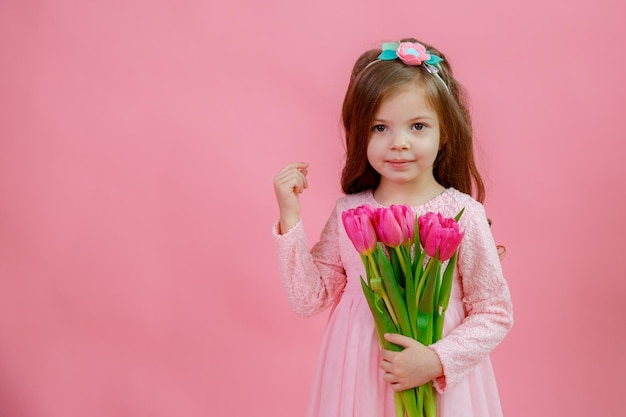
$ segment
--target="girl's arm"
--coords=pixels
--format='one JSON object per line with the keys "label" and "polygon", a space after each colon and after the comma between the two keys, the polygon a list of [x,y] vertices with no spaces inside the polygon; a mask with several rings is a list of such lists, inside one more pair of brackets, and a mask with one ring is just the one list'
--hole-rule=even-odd
{"label": "girl's arm", "polygon": [[500,343],[513,325],[512,305],[509,290],[503,275],[495,244],[483,206],[477,203],[463,214],[466,221],[465,234],[459,255],[458,272],[461,278],[465,306],[467,314],[462,323],[439,341],[430,347],[439,355],[445,375],[435,380],[435,386],[441,392],[455,385],[464,377]]}
{"label": "girl's arm", "polygon": [[346,283],[346,275],[339,255],[337,209],[335,209],[321,233],[320,241],[309,251],[309,244],[300,220],[289,232],[283,235],[278,235],[278,223],[274,229],[274,239],[278,256],[280,273],[289,303],[294,311],[301,317],[305,317],[317,314],[336,302],[341,295]]}
{"label": "girl's arm", "polygon": [[279,261],[279,267],[289,303],[297,314],[304,317],[318,313],[334,303],[339,298],[346,283],[345,272],[339,255],[337,209],[331,216],[322,232],[319,242],[309,251],[309,245],[300,218],[300,206],[299,195],[307,186],[306,176],[308,163],[292,163],[284,167],[274,179],[274,187],[281,218],[274,228],[274,238]]}

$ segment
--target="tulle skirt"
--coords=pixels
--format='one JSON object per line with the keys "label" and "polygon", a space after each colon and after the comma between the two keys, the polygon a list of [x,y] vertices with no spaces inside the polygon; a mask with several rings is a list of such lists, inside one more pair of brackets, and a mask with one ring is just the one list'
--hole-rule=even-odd
{"label": "tulle skirt", "polygon": [[[351,285],[350,280],[341,300],[335,307],[330,316],[322,343],[317,369],[312,388],[307,417],[395,417],[394,396],[389,384],[382,380],[383,371],[379,367],[381,359],[379,344],[372,317],[360,286]],[[501,417],[502,413],[495,379],[490,360],[487,356],[477,367],[455,386],[447,389],[445,393],[438,396],[438,417]],[[459,283],[455,281],[444,325],[444,336],[461,323],[465,315]]]}

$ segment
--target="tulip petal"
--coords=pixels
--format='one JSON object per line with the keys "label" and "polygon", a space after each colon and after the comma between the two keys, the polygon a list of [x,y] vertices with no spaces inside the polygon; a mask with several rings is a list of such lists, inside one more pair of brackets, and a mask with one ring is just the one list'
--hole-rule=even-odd
{"label": "tulip petal", "polygon": [[378,208],[375,213],[375,229],[380,240],[386,245],[390,247],[396,247],[403,243],[403,237],[402,228],[393,213],[392,209],[388,208]]}
{"label": "tulip petal", "polygon": [[376,245],[377,239],[376,233],[371,218],[372,210],[362,206],[355,209],[350,209],[342,212],[342,219],[346,233],[357,251],[362,255],[367,255],[373,252]]}

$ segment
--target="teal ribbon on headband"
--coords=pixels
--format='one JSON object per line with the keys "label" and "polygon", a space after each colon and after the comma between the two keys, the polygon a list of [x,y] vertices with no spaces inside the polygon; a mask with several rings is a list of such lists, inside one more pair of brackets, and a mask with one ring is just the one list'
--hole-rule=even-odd
{"label": "teal ribbon on headband", "polygon": [[443,79],[438,73],[441,68],[440,63],[443,59],[427,50],[423,45],[417,42],[389,42],[383,44],[381,54],[377,57],[377,61],[381,60],[384,61],[399,59],[407,65],[414,66],[421,66],[438,79],[449,93],[451,92]]}
{"label": "teal ribbon on headband", "polygon": [[408,65],[415,67],[421,67],[436,77],[450,95],[450,89],[439,73],[442,66],[438,64],[444,60],[441,57],[430,53],[420,42],[385,42],[382,47],[382,51],[378,57],[363,68],[363,72],[376,63],[382,61],[391,61],[398,59]]}
{"label": "teal ribbon on headband", "polygon": [[[434,66],[439,67],[439,63],[444,60],[440,57],[431,53],[424,48],[421,44],[405,42],[402,44],[407,46],[406,48],[402,48],[402,57],[398,55],[398,51],[401,44],[396,42],[390,42],[382,44],[382,52],[377,58],[381,60],[389,60],[400,59],[404,62],[410,65],[412,65],[405,61],[404,56],[410,55],[413,56],[422,62]],[[427,57],[427,59],[422,59]]]}

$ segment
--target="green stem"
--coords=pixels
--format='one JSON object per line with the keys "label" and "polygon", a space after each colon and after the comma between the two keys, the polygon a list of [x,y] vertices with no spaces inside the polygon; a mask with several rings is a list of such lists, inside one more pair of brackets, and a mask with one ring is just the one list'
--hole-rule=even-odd
{"label": "green stem", "polygon": [[424,404],[425,417],[437,417],[436,391],[434,389],[432,381],[431,381],[424,385],[423,385],[425,393]]}
{"label": "green stem", "polygon": [[418,411],[417,396],[417,388],[410,389],[404,390],[400,392],[402,398],[403,404],[404,409],[407,417],[419,417]]}
{"label": "green stem", "polygon": [[419,306],[419,303],[426,280],[434,262],[431,260],[435,258],[433,258],[429,260],[425,269],[421,275],[419,281],[417,285],[416,294],[416,302]]}
{"label": "green stem", "polygon": [[405,409],[404,404],[402,398],[401,392],[395,391],[394,394],[395,411],[396,417],[405,417]]}
{"label": "green stem", "polygon": [[384,290],[379,293],[379,294],[385,303],[385,304],[394,323],[398,328],[399,326],[399,322],[395,312],[393,308],[393,306],[388,296]]}
{"label": "green stem", "polygon": [[405,252],[403,251],[401,246],[397,246],[399,247],[394,248],[397,254],[400,265],[405,278],[405,281],[408,276],[409,276],[409,272],[407,264]]}
{"label": "green stem", "polygon": [[380,273],[378,269],[378,267],[374,259],[372,254],[367,255],[367,257],[369,264],[370,270],[374,278],[375,277],[380,277]]}

